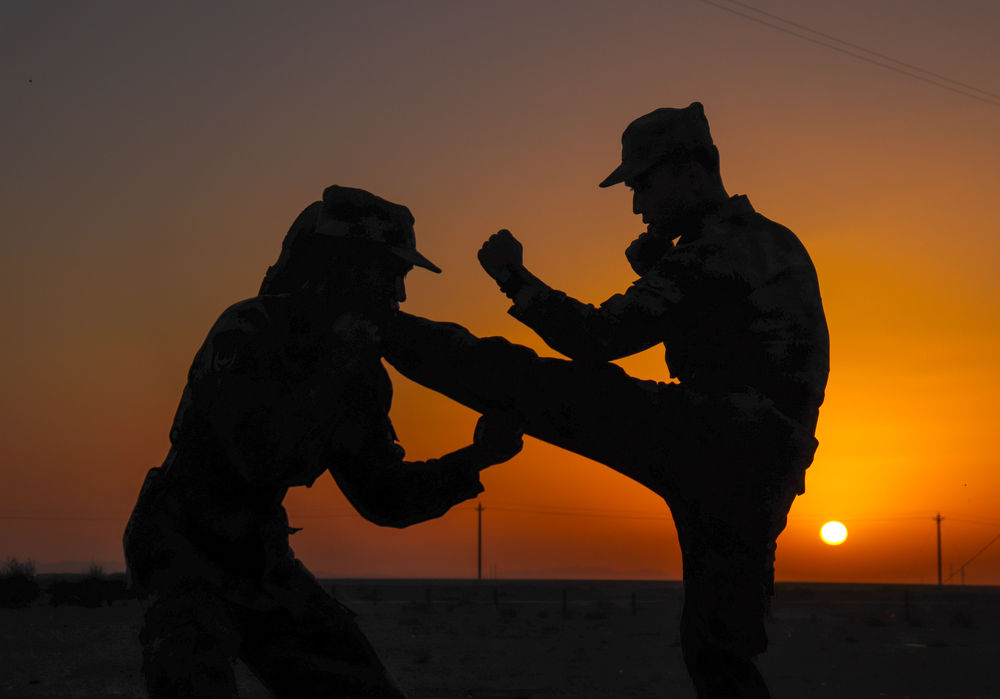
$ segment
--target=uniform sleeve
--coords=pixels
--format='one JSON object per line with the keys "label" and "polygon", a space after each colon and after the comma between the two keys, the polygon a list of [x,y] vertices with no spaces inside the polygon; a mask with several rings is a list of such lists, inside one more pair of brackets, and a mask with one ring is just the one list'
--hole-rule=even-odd
{"label": "uniform sleeve", "polygon": [[547,286],[529,273],[512,297],[514,305],[509,312],[534,330],[554,349],[576,360],[609,361],[630,355],[689,332],[703,324],[705,319],[749,293],[750,288],[739,273],[739,261],[733,258],[730,241],[703,239],[673,247],[623,293],[614,295],[597,307],[577,301]]}
{"label": "uniform sleeve", "polygon": [[685,292],[662,264],[635,281],[624,293],[614,295],[598,306],[580,302],[548,286],[529,274],[513,297],[514,304],[508,312],[533,329],[550,347],[575,360],[609,361],[640,352],[662,341],[665,323],[669,325]]}
{"label": "uniform sleeve", "polygon": [[336,452],[330,472],[349,501],[362,516],[380,526],[403,527],[442,516],[453,506],[482,492],[477,464],[457,453],[431,460],[410,462],[404,460],[405,452],[398,442],[388,415],[389,397],[380,394],[378,382],[362,376],[357,378],[347,392],[348,410],[334,433]]}
{"label": "uniform sleeve", "polygon": [[659,318],[666,303],[654,285],[643,277],[624,293],[613,296],[598,306],[581,302],[560,291],[552,289],[536,278],[530,278],[517,293],[509,313],[536,332],[551,348],[574,360],[608,361],[631,355],[649,348],[660,341]]}

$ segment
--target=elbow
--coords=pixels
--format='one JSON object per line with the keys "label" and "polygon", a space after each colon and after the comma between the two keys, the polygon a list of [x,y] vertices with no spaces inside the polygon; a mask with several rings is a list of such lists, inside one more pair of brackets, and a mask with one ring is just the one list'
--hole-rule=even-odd
{"label": "elbow", "polygon": [[400,529],[443,515],[445,512],[429,512],[422,508],[415,507],[413,502],[406,494],[396,489],[379,492],[376,496],[366,499],[366,502],[355,504],[355,508],[368,521],[381,527]]}
{"label": "elbow", "polygon": [[385,513],[378,513],[370,516],[366,515],[364,518],[380,527],[398,529],[404,529],[418,522],[410,520],[392,516]]}
{"label": "elbow", "polygon": [[355,502],[355,508],[364,519],[380,527],[400,529],[410,526],[413,522],[404,517],[400,516],[400,512],[389,504],[379,502],[377,505],[373,504],[362,505]]}
{"label": "elbow", "polygon": [[413,513],[407,512],[401,509],[395,510],[387,510],[375,511],[368,514],[362,513],[368,521],[381,527],[397,529],[403,529],[425,521],[431,517],[417,515]]}

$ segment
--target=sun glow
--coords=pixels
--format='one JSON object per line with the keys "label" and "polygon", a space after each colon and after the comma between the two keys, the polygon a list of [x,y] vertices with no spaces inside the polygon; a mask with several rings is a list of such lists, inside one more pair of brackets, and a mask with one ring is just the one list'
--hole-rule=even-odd
{"label": "sun glow", "polygon": [[837,521],[830,521],[823,525],[820,534],[823,541],[830,545],[838,545],[844,542],[847,537],[847,529],[843,524]]}

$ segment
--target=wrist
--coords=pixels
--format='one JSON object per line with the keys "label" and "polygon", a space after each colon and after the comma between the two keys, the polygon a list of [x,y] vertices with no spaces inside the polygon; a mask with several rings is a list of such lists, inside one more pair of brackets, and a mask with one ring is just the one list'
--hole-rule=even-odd
{"label": "wrist", "polygon": [[525,283],[527,272],[526,268],[522,265],[512,265],[504,268],[501,276],[497,277],[497,281],[501,291],[506,295],[511,298],[519,292]]}

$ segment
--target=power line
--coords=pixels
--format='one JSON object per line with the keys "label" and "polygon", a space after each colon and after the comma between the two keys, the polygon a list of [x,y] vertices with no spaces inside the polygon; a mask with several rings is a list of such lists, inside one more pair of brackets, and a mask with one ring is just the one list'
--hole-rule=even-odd
{"label": "power line", "polygon": [[[827,38],[844,45],[841,46],[819,39],[741,11],[715,0],[699,0],[702,2],[752,21],[791,35],[803,40],[849,55],[858,59],[977,100],[1000,108],[1000,95],[982,89],[912,65],[851,43],[760,10],[741,2],[735,3],[764,15],[774,18],[791,26],[801,28],[818,36]],[[868,56],[843,46],[852,47],[869,54]],[[897,64],[892,66],[889,62]]]}
{"label": "power line", "polygon": [[[617,519],[666,520],[672,519],[669,514],[659,514],[654,512],[607,508],[574,508],[529,504],[514,504],[491,505],[490,509],[498,511],[545,515],[557,515]],[[59,515],[55,516],[43,515],[0,515],[0,520],[49,521],[123,521],[128,519],[129,514],[113,515]],[[289,511],[289,517],[293,519],[329,519],[362,517],[354,510],[343,510],[323,513],[301,513]],[[925,520],[927,515],[912,516],[855,516],[842,518],[849,522],[872,522]],[[793,516],[787,520],[802,523],[827,521],[824,518]],[[952,518],[952,521],[972,523],[988,526],[997,526],[1000,522],[996,521],[990,522],[977,520]],[[450,512],[476,511],[476,506],[460,506],[451,508]]]}
{"label": "power line", "polygon": [[977,520],[973,519],[959,518],[951,517],[951,521],[965,523],[977,524],[978,525],[994,527],[1000,525],[1000,521],[994,520],[990,521],[986,520]]}
{"label": "power line", "polygon": [[993,545],[996,541],[1000,540],[1000,534],[997,534],[993,539],[968,560],[959,567],[958,570],[949,575],[946,581],[951,579],[956,574],[960,571],[962,571],[972,562]]}
{"label": "power line", "polygon": [[941,527],[942,517],[939,512],[934,519],[935,519],[937,527],[937,569],[938,585],[942,586],[942,552]]}
{"label": "power line", "polygon": [[973,91],[977,92],[994,99],[1000,100],[1000,94],[993,93],[974,86],[897,59],[831,35],[792,21],[775,14],[762,10],[739,0],[723,0],[772,18],[784,23],[823,37],[844,45],[851,47],[896,64]]}
{"label": "power line", "polygon": [[[637,514],[634,508],[591,507],[561,507],[557,505],[541,505],[532,503],[508,502],[500,502],[493,507],[521,507],[533,510],[546,510],[554,512],[583,512],[597,514],[630,515]],[[638,514],[644,514],[658,515],[658,512],[642,512]]]}
{"label": "power line", "polygon": [[577,507],[571,508],[545,505],[509,503],[490,506],[495,510],[546,515],[559,515],[622,519],[654,519],[659,520],[670,519],[667,515],[656,512],[637,511],[632,509],[596,508]]}
{"label": "power line", "polygon": [[485,509],[481,502],[478,502],[475,509],[477,512],[477,580],[482,581],[482,543],[483,537],[482,518],[482,514]]}
{"label": "power line", "polygon": [[[870,522],[893,521],[902,521],[925,520],[927,515],[912,516],[846,516],[841,518],[842,522]],[[790,516],[787,520],[801,523],[806,522],[824,522],[829,521],[825,518]]]}
{"label": "power line", "polygon": [[667,521],[671,518],[665,515],[620,515],[573,511],[569,510],[559,511],[524,508],[506,507],[501,507],[493,506],[491,510],[541,515],[587,517],[613,519],[648,520]]}

